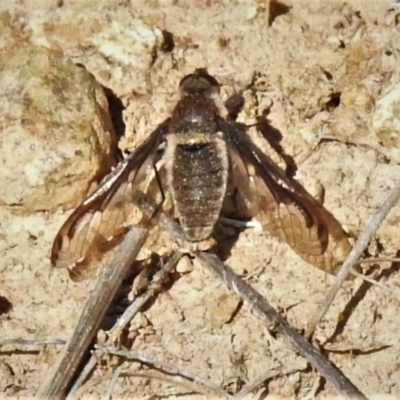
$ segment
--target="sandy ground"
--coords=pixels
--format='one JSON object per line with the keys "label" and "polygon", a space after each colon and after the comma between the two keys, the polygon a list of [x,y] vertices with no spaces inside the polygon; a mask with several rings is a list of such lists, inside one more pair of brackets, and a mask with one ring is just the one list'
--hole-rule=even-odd
{"label": "sandy ground", "polygon": [[[389,193],[399,175],[400,55],[399,7],[388,1],[287,1],[269,27],[266,3],[261,1],[79,1],[21,1],[13,3],[1,0],[0,5],[0,67],[15,50],[29,44],[45,46],[84,66],[103,85],[111,89],[125,106],[126,135],[120,142],[120,148],[133,148],[167,116],[176,100],[176,88],[181,77],[199,67],[205,67],[220,80],[224,97],[254,81],[256,90],[245,90],[246,105],[238,120],[251,124],[255,117],[272,104],[268,119],[282,134],[281,144],[286,154],[292,156],[298,168],[296,177],[313,195],[324,189],[324,204],[355,238]],[[269,369],[282,372],[256,393],[254,398],[325,398],[336,394],[332,387],[320,384],[319,376],[294,352],[283,338],[270,336],[266,328],[246,305],[240,307],[237,297],[227,291],[217,279],[194,262],[192,271],[184,274],[145,311],[134,319],[128,333],[133,349],[155,359],[176,365],[233,392]],[[40,206],[18,207],[3,194],[27,183],[19,171],[8,186],[3,182],[0,216],[0,315],[1,339],[69,339],[93,282],[72,283],[65,270],[51,268],[49,256],[52,241],[71,209],[71,196],[64,201],[52,195],[40,197]],[[399,318],[400,278],[396,262],[375,264],[375,276],[398,296],[357,280],[347,283],[317,331],[316,338],[328,350],[327,355],[365,395],[389,398],[400,398],[400,370]],[[305,328],[332,279],[301,260],[287,245],[259,232],[247,231],[240,235],[227,262],[237,273],[251,275],[251,283],[299,329]],[[54,363],[61,347],[8,345],[0,348],[0,391],[3,397],[32,397]],[[112,398],[147,398],[151,395],[197,397],[192,390],[171,382],[132,375],[141,368],[137,364],[124,363],[124,376],[115,382]],[[396,205],[382,225],[369,248],[370,256],[395,256],[399,249],[397,236],[400,207]],[[100,364],[85,389],[84,396],[98,398],[107,390],[116,360]],[[32,185],[28,197],[37,190],[55,192],[69,189],[55,180],[45,187]],[[175,46],[172,52],[165,51],[161,29],[173,33]],[[280,162],[263,138],[251,131],[256,143]],[[25,159],[22,151],[15,158],[15,172]],[[76,176],[86,188],[91,176]],[[9,99],[3,95],[0,107],[4,110]],[[74,207],[84,197],[76,195]],[[70,163],[79,163],[81,158],[76,156]]]}

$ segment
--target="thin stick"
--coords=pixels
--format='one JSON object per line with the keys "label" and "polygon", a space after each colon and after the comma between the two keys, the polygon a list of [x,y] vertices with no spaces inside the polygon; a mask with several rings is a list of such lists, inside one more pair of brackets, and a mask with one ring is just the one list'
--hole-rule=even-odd
{"label": "thin stick", "polygon": [[47,339],[39,340],[31,339],[33,340],[17,338],[19,339],[8,339],[0,340],[0,347],[3,346],[8,345],[29,346],[37,346],[56,345],[65,345],[66,341],[65,340],[55,339]]}
{"label": "thin stick", "polygon": [[233,400],[241,400],[247,396],[250,393],[262,386],[266,381],[279,376],[288,375],[292,374],[300,370],[297,368],[293,368],[284,372],[278,371],[273,369],[265,372],[261,375],[245,386],[238,392],[233,396]]}
{"label": "thin stick", "polygon": [[289,341],[293,347],[317,369],[322,376],[335,387],[339,394],[346,399],[366,400],[367,399],[341,372],[336,366],[325,357],[309,342],[292,327],[289,324],[260,294],[238,276],[227,266],[220,261],[216,255],[199,251],[196,255],[200,261],[218,275],[221,280],[226,284],[228,288],[234,291],[260,313],[263,318],[273,325],[273,329],[284,335]]}
{"label": "thin stick", "polygon": [[107,400],[111,399],[112,393],[116,383],[121,373],[123,368],[121,364],[120,366],[117,367],[113,373],[112,379],[110,381],[106,392],[102,398],[102,400]]}
{"label": "thin stick", "polygon": [[228,399],[233,399],[233,397],[219,387],[218,385],[204,379],[190,372],[184,370],[171,364],[159,361],[133,351],[106,346],[95,345],[95,349],[101,350],[101,352],[110,354],[141,362],[141,363],[152,366],[156,369],[161,370],[166,374],[171,375],[177,375],[197,384],[205,388],[209,391],[210,390],[223,396]]}
{"label": "thin stick", "polygon": [[367,246],[371,238],[375,233],[389,212],[397,202],[400,196],[400,181],[396,183],[394,188],[379,210],[371,217],[364,230],[359,236],[357,240],[340,269],[336,277],[334,282],[328,292],[323,303],[321,304],[308,326],[306,333],[306,337],[311,337],[320,321],[326,313],[344,282],[350,272],[351,268],[362,254]]}
{"label": "thin stick", "polygon": [[354,263],[354,265],[357,265],[369,263],[388,262],[394,263],[400,261],[400,258],[396,257],[385,257],[381,256],[383,257],[370,258],[364,259],[359,260]]}
{"label": "thin stick", "polygon": [[148,235],[148,231],[142,228],[137,227],[133,227],[127,234],[118,248],[112,261],[103,271],[82,311],[79,321],[70,341],[61,357],[61,360],[53,376],[38,389],[37,397],[43,399],[62,399],[65,395],[65,391],[69,385],[78,367],[97,331],[105,313],[132,264],[135,260]]}
{"label": "thin stick", "polygon": [[91,356],[89,360],[85,365],[79,375],[74,381],[73,385],[68,393],[67,397],[66,395],[66,400],[74,400],[79,398],[78,392],[79,394],[81,390],[81,389],[84,385],[85,382],[96,366],[98,362],[98,358],[97,358],[93,355],[93,351],[91,355]]}
{"label": "thin stick", "polygon": [[[172,272],[182,255],[180,252],[176,252],[173,256],[153,277],[147,290],[135,298],[130,305],[124,312],[109,332],[110,337],[118,331],[122,331],[146,302],[152,297],[157,289],[161,288],[161,284],[166,278],[168,274]],[[87,363],[75,381],[68,395],[67,399],[74,399],[79,389],[83,384],[87,377],[97,364],[98,356],[92,355]]]}
{"label": "thin stick", "polygon": [[160,270],[155,273],[146,291],[141,295],[134,300],[124,312],[110,331],[110,335],[111,335],[119,330],[123,330],[134,317],[141,308],[150,298],[154,296],[156,292],[160,290],[162,285],[166,280],[169,274],[170,274],[174,271],[176,266],[183,255],[180,251],[176,251],[166,264],[164,264]]}
{"label": "thin stick", "polygon": [[[191,381],[185,380],[178,376],[170,376],[164,373],[163,371],[159,372],[155,370],[143,370],[145,371],[126,372],[122,372],[118,378],[138,378],[148,380],[159,380],[160,382],[164,382],[174,386],[180,386],[186,389],[190,394],[194,393],[198,393],[202,394],[206,396],[210,396],[210,391],[207,389],[203,389],[203,387]],[[94,378],[83,385],[76,394],[76,398],[82,398],[85,392],[98,385],[104,382],[113,378],[113,374],[107,374]],[[232,399],[230,397],[228,400]]]}
{"label": "thin stick", "polygon": [[382,290],[386,292],[390,295],[395,299],[400,302],[400,295],[395,291],[387,286],[374,279],[357,272],[358,271],[352,270],[351,273],[355,276],[356,276],[372,285],[379,287]]}

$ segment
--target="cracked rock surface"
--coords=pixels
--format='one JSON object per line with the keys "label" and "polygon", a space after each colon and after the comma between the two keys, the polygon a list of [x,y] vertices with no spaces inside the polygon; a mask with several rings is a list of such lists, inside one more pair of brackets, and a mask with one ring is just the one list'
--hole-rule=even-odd
{"label": "cracked rock surface", "polygon": [[[65,219],[91,188],[91,183],[114,163],[112,123],[121,111],[118,148],[132,151],[169,114],[176,101],[178,80],[198,67],[205,67],[221,82],[223,100],[236,90],[242,90],[246,103],[237,120],[250,125],[264,112],[278,133],[279,145],[292,157],[297,169],[295,177],[311,194],[323,193],[324,206],[334,214],[352,238],[357,236],[388,195],[399,176],[400,86],[400,48],[399,7],[392,1],[368,2],[361,0],[312,2],[283,0],[285,7],[270,11],[267,1],[254,0],[126,1],[45,0],[12,2],[0,0],[0,302],[0,327],[4,339],[69,339],[94,281],[73,283],[65,270],[51,268],[49,257],[52,241]],[[179,366],[234,393],[265,370],[275,369],[282,374],[268,381],[268,388],[246,398],[325,398],[337,395],[331,385],[320,385],[319,377],[282,337],[272,338],[260,320],[213,276],[195,261],[172,286],[133,320],[126,335],[132,349],[153,358]],[[355,279],[344,286],[315,335],[331,359],[368,398],[400,398],[399,298],[400,276],[397,263],[379,261],[369,271],[393,293]],[[305,328],[333,279],[300,259],[287,245],[253,229],[242,232],[226,262],[243,276],[299,329]],[[0,348],[0,390],[3,397],[32,397],[62,349],[58,346],[34,347],[34,351],[22,352],[18,346],[10,345]],[[111,396],[118,398],[159,396],[197,398],[190,389],[164,381],[133,376],[141,367],[136,363],[126,363],[125,377],[116,380]],[[400,205],[395,205],[368,248],[369,256],[395,256],[399,251],[398,228]],[[86,397],[98,398],[106,392],[117,360],[111,359],[98,366],[83,391]],[[283,168],[284,162],[254,128],[249,131],[254,141]],[[122,295],[106,319],[104,329],[108,328],[126,302]],[[152,238],[160,255],[167,253],[169,247],[156,237]]]}
{"label": "cracked rock surface", "polygon": [[0,205],[13,212],[28,214],[38,211],[55,211],[60,207],[67,209],[74,207],[87,192],[91,182],[97,174],[104,174],[113,162],[112,154],[116,145],[106,98],[101,87],[85,69],[79,67],[61,54],[40,46],[29,45],[20,48],[5,61],[0,72],[0,95],[3,105],[0,117],[0,155],[2,172],[0,180]]}

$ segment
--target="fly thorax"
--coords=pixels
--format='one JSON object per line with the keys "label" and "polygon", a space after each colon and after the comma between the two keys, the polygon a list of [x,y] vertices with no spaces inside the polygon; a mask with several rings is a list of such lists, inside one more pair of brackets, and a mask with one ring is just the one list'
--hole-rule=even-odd
{"label": "fly thorax", "polygon": [[221,133],[186,133],[172,133],[168,135],[165,155],[168,184],[174,207],[175,215],[179,220],[184,231],[189,241],[202,241],[210,236],[219,217],[226,191],[228,174],[228,156],[226,144]]}

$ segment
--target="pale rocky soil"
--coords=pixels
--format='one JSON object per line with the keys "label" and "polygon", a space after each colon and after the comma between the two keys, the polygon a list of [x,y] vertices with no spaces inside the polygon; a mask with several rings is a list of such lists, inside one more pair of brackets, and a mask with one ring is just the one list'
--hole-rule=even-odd
{"label": "pale rocky soil", "polygon": [[[181,77],[199,67],[205,67],[222,82],[224,97],[246,86],[256,76],[256,91],[245,90],[246,105],[238,120],[251,124],[257,115],[273,103],[268,119],[283,134],[281,145],[298,166],[296,177],[314,195],[324,188],[324,203],[351,235],[355,238],[389,193],[400,173],[399,129],[400,125],[400,8],[387,1],[285,1],[288,10],[269,25],[264,1],[244,1],[58,1],[0,1],[0,68],[16,50],[29,44],[47,47],[84,66],[103,85],[111,89],[123,101],[126,136],[120,140],[120,148],[133,148],[167,116],[176,99],[176,88]],[[51,269],[49,257],[52,240],[70,211],[82,199],[97,168],[104,160],[91,151],[97,144],[77,144],[75,134],[31,130],[27,137],[6,129],[5,122],[13,120],[13,85],[7,87],[3,77],[0,100],[1,122],[0,254],[1,339],[67,339],[71,334],[93,282],[73,283],[65,270]],[[247,305],[238,309],[238,300],[215,278],[195,262],[192,272],[183,275],[151,307],[133,321],[128,335],[134,340],[132,348],[150,357],[175,364],[233,392],[271,368],[284,373],[273,380],[253,398],[313,398],[320,379],[281,337],[273,338]],[[399,299],[358,279],[346,284],[315,335],[328,350],[329,358],[369,397],[400,398]],[[239,273],[253,275],[250,282],[299,329],[305,328],[332,279],[303,261],[286,245],[255,231],[247,231],[240,236],[227,262]],[[5,346],[0,349],[0,391],[3,397],[32,397],[56,360],[60,347]],[[113,398],[147,398],[151,395],[197,397],[181,386],[162,381],[129,377],[116,380]],[[369,249],[370,255],[395,256],[398,251],[398,227],[400,207],[396,205],[382,225]],[[400,295],[398,264],[382,263],[376,266],[378,279]],[[84,396],[99,398],[107,389],[113,365],[98,367],[94,376],[103,378],[103,382],[90,381]],[[175,47],[172,53],[163,51],[162,28],[174,34]],[[318,398],[336,396],[333,388],[326,384],[317,392]],[[252,131],[255,142],[277,160],[264,140]],[[96,126],[99,137],[105,133],[104,120]],[[29,152],[31,141],[36,143],[37,159]],[[65,159],[77,169],[76,177],[66,166]],[[136,363],[123,370],[128,373],[139,369]],[[38,159],[34,169],[23,167]]]}

